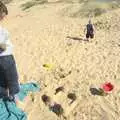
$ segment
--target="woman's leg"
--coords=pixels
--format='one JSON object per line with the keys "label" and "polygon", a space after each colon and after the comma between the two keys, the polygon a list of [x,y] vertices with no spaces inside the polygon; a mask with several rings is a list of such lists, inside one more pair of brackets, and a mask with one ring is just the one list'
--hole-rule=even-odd
{"label": "woman's leg", "polygon": [[90,37],[92,40],[94,38],[94,34],[91,34]]}
{"label": "woman's leg", "polygon": [[86,40],[89,41],[89,34],[87,32],[86,36]]}
{"label": "woman's leg", "polygon": [[20,88],[20,86],[18,80],[18,75],[16,67],[16,64],[13,56],[12,55],[7,57],[6,58],[6,62],[5,77],[6,81],[8,89],[9,89],[9,95],[12,96],[13,96],[19,92]]}

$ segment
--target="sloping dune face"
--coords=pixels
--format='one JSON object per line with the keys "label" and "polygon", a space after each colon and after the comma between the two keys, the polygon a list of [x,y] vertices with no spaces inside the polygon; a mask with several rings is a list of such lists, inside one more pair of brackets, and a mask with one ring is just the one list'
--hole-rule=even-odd
{"label": "sloping dune face", "polygon": [[[96,16],[94,17],[101,15],[103,13],[111,11],[111,10],[119,8],[120,4],[119,1],[111,0],[85,0],[73,1],[75,2],[71,1],[70,3],[70,0],[66,1],[69,3],[69,6],[64,8],[63,14],[73,17],[83,16],[81,17]],[[70,4],[71,3],[73,4]]]}
{"label": "sloping dune face", "polygon": [[[20,0],[22,1],[15,0],[8,4],[9,14],[8,18],[3,22],[4,26],[8,29],[11,34],[10,37],[14,45],[14,54],[16,61],[19,74],[19,79],[21,83],[28,82],[34,80],[41,84],[41,90],[39,93],[31,94],[28,98],[28,100],[25,104],[25,110],[28,114],[28,120],[64,120],[66,116],[67,120],[120,120],[120,98],[119,100],[120,92],[120,42],[119,44],[120,38],[119,34],[120,28],[120,10],[119,8],[109,12],[101,14],[101,16],[93,17],[92,21],[96,29],[95,34],[95,38],[87,42],[83,40],[85,35],[83,31],[89,19],[84,17],[79,12],[85,5],[85,3],[81,3],[76,0],[76,2],[64,1],[45,1],[39,4],[35,3],[28,7],[28,9],[23,9],[22,5],[32,1],[26,0],[28,1]],[[91,86],[99,87],[105,82],[110,82],[115,86],[112,92],[106,96],[93,96],[89,91]],[[64,113],[64,117],[59,117],[53,112],[49,110],[48,106],[44,104],[41,97],[44,94],[48,95],[53,103],[55,102],[59,104],[63,107]],[[75,101],[71,104],[71,100],[66,96],[70,93],[74,93],[76,97]],[[61,91],[55,94],[55,89],[62,86],[64,87],[64,91]],[[92,7],[92,3],[88,2],[86,5],[86,7],[89,3]],[[75,16],[72,15],[77,12],[79,13]]]}

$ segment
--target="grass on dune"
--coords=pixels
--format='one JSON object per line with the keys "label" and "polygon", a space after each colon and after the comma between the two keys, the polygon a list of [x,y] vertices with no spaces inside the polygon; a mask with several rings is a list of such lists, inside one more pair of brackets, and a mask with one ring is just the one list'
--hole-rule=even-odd
{"label": "grass on dune", "polygon": [[47,0],[31,0],[33,1],[29,1],[21,5],[23,11],[24,10],[25,10],[37,5],[44,4],[48,2]]}
{"label": "grass on dune", "polygon": [[91,15],[95,17],[102,15],[102,14],[111,10],[116,9],[120,7],[120,2],[116,0],[117,1],[111,0],[108,1],[110,2],[105,2],[109,0],[105,0],[102,2],[99,0],[60,0],[56,2],[57,1],[53,2],[49,2],[48,0],[33,0],[29,1],[21,5],[22,9],[22,10],[26,10],[32,7],[38,5],[47,4],[51,4],[55,3],[53,4],[64,2],[64,3],[70,5],[62,9],[64,11],[60,12],[64,15],[72,17],[80,17],[78,16],[89,17],[87,16]]}
{"label": "grass on dune", "polygon": [[5,4],[7,4],[13,1],[14,0],[0,0],[1,1]]}
{"label": "grass on dune", "polygon": [[[78,17],[80,16],[84,17],[88,17],[92,15],[92,16],[96,17],[101,15],[106,12],[116,9],[120,7],[120,3],[119,1],[117,2],[118,1],[114,2],[116,1],[112,2],[114,1],[110,2],[103,2],[92,0],[88,0],[90,1],[82,1],[80,2],[79,0],[79,3],[74,3],[76,4],[73,3],[69,5],[71,6],[67,6],[69,7],[63,9],[63,14],[64,14],[71,17]],[[77,6],[79,7],[76,7]]]}

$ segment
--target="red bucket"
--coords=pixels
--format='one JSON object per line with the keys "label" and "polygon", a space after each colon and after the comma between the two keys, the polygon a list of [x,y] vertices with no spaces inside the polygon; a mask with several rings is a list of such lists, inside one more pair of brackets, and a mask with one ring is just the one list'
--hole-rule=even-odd
{"label": "red bucket", "polygon": [[104,92],[111,92],[114,88],[114,86],[109,82],[107,83],[106,83],[102,85],[102,90],[103,88]]}

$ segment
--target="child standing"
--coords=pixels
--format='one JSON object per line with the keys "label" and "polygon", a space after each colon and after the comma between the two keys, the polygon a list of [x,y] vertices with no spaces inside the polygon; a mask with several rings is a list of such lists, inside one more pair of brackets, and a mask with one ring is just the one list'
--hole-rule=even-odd
{"label": "child standing", "polygon": [[[8,96],[11,100],[15,100],[15,95],[19,92],[20,88],[19,89],[18,74],[16,69],[16,65],[13,54],[12,55],[13,47],[13,46],[11,42],[10,41],[8,31],[0,26],[0,94],[3,94]],[[3,21],[6,16],[8,15],[8,11],[6,6],[1,2],[0,3],[0,21]]]}
{"label": "child standing", "polygon": [[90,19],[89,22],[86,26],[85,30],[84,30],[86,33],[86,39],[88,42],[90,37],[91,39],[94,38],[94,27]]}

